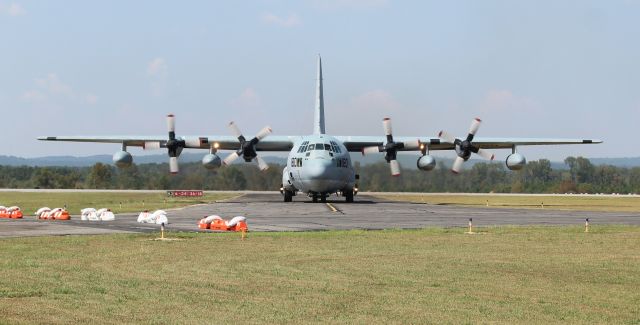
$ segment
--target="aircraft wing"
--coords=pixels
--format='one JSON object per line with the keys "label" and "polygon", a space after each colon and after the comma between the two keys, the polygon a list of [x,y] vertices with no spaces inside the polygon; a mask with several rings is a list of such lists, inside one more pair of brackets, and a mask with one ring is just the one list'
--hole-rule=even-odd
{"label": "aircraft wing", "polygon": [[[130,147],[140,147],[144,148],[147,143],[160,143],[160,147],[165,147],[167,140],[166,134],[160,136],[55,136],[39,137],[38,140],[47,141],[84,142],[89,143],[108,143],[121,144]],[[175,138],[179,140],[184,140],[186,144],[185,148],[204,149],[209,149],[213,144],[217,144],[217,149],[224,150],[237,150],[240,146],[240,142],[236,137],[230,136],[180,136]],[[300,138],[296,136],[269,136],[259,142],[256,146],[257,151],[288,151],[292,149],[294,142]]]}
{"label": "aircraft wing", "polygon": [[[487,149],[510,149],[515,146],[544,145],[588,144],[602,143],[602,140],[578,139],[546,138],[487,138],[477,137],[472,141],[477,147]],[[344,143],[348,151],[353,152],[359,152],[368,147],[385,145],[387,138],[380,136],[337,136],[336,138]],[[394,142],[407,142],[419,140],[421,144],[426,144],[429,150],[450,150],[454,149],[454,144],[435,137],[430,138],[420,137],[394,137]],[[399,151],[407,151],[404,149],[399,149]]]}

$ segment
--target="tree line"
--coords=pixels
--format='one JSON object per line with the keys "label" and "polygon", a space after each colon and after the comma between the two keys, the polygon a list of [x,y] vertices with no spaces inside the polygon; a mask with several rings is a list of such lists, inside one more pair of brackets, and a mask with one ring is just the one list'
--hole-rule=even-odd
{"label": "tree line", "polygon": [[[565,159],[566,169],[552,169],[550,161],[545,159],[530,162],[520,171],[510,171],[501,163],[477,163],[457,176],[450,172],[446,163],[440,163],[436,169],[430,172],[404,168],[400,177],[392,177],[385,162],[361,166],[356,163],[356,171],[360,175],[359,186],[360,191],[435,192],[512,193],[640,193],[640,167],[629,168],[606,165],[594,165],[585,157],[569,157]],[[281,185],[283,165],[271,165],[267,171],[261,173],[255,165],[240,164],[212,171],[206,170],[198,163],[186,163],[181,165],[181,174],[169,175],[167,164],[142,164],[123,169],[97,162],[93,167],[56,167],[0,166],[0,188],[84,189],[151,189],[155,190],[178,189],[211,190],[278,190]]]}

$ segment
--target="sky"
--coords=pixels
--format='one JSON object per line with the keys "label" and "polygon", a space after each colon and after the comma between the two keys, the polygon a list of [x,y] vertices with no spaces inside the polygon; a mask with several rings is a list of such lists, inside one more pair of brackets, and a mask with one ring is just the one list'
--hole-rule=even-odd
{"label": "sky", "polygon": [[[396,136],[436,136],[441,129],[463,136],[475,116],[484,120],[477,136],[498,137],[550,137],[603,139],[604,145],[518,148],[529,159],[563,160],[566,156],[607,157],[640,157],[637,147],[629,144],[636,132],[640,116],[640,0],[582,1],[410,1],[388,0],[120,1],[0,1],[0,113],[3,118],[4,141],[0,141],[0,154],[22,156],[113,154],[119,145],[39,142],[35,137],[61,135],[157,135],[166,133],[165,115],[176,114],[178,135],[231,135],[226,124],[233,120],[249,135],[269,124],[277,135],[304,135],[312,133],[317,54],[322,54],[327,133],[334,135],[383,135],[381,120],[391,116]],[[496,151],[498,159],[504,159],[511,151]],[[141,149],[130,149],[134,155],[143,153]],[[452,151],[439,155],[453,158]]]}

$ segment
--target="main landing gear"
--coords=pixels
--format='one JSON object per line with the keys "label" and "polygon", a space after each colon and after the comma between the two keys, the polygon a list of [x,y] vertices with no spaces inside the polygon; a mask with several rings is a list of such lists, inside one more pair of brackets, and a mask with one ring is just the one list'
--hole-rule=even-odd
{"label": "main landing gear", "polygon": [[313,195],[312,193],[312,201],[313,203],[317,203],[320,198],[320,202],[325,203],[326,203],[327,195],[325,194],[314,193]]}

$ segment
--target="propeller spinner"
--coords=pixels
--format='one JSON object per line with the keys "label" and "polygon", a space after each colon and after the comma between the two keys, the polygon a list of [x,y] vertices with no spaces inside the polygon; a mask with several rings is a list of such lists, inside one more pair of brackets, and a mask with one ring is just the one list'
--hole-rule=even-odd
{"label": "propeller spinner", "polygon": [[461,140],[444,131],[440,131],[438,137],[447,142],[454,144],[457,155],[456,159],[453,164],[451,171],[456,174],[460,172],[463,163],[469,159],[472,153],[475,153],[488,160],[493,160],[496,156],[488,151],[475,146],[472,142],[477,132],[482,121],[479,118],[475,118],[472,122],[467,136],[465,140]]}
{"label": "propeller spinner", "polygon": [[229,165],[239,157],[242,156],[245,161],[249,162],[256,158],[260,171],[268,169],[268,164],[257,154],[256,145],[263,139],[272,133],[272,129],[268,126],[265,127],[256,134],[255,137],[248,141],[244,136],[235,122],[230,122],[228,126],[240,142],[240,148],[225,158],[223,162],[225,165]]}
{"label": "propeller spinner", "polygon": [[397,158],[397,152],[399,149],[418,150],[420,146],[420,142],[419,140],[403,142],[396,142],[393,140],[391,119],[387,117],[383,119],[383,129],[385,133],[387,142],[386,144],[378,146],[367,147],[363,148],[362,153],[364,155],[368,154],[385,152],[385,159],[389,164],[392,176],[400,176],[400,167]]}

